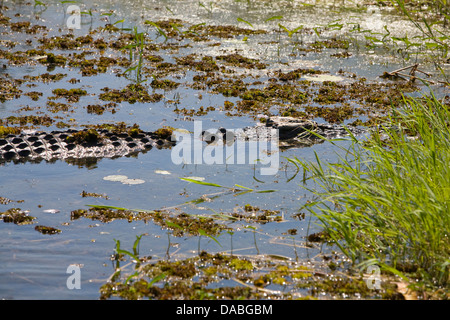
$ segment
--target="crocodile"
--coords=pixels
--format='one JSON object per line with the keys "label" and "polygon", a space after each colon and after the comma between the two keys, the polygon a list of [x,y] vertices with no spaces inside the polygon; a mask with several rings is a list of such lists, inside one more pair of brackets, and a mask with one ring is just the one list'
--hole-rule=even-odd
{"label": "crocodile", "polygon": [[0,139],[0,163],[11,162],[17,163],[26,162],[38,163],[42,161],[51,162],[58,160],[65,160],[71,163],[75,163],[79,165],[96,163],[98,159],[105,158],[114,158],[126,156],[131,156],[142,152],[146,152],[155,147],[159,149],[165,148],[169,148],[175,144],[169,137],[163,137],[157,133],[139,130],[139,132],[116,132],[105,129],[84,129],[82,130],[70,129],[65,131],[56,131],[48,132],[34,131],[21,133],[16,135],[10,134],[5,137]]}
{"label": "crocodile", "polygon": [[[43,132],[39,131],[16,134],[10,134],[0,140],[0,163],[11,162],[17,163],[30,162],[38,163],[42,161],[52,162],[58,160],[62,160],[82,166],[95,163],[102,158],[114,158],[144,153],[155,147],[159,149],[170,148],[176,144],[176,138],[169,135],[163,135],[153,132],[147,132],[140,130],[136,133],[128,132],[116,132],[105,129],[86,129],[80,130],[71,129],[64,131]],[[306,146],[325,141],[319,137],[334,138],[346,135],[350,132],[357,135],[362,131],[353,127],[349,129],[339,125],[321,124],[314,121],[288,117],[270,117],[263,123],[237,130],[228,130],[224,128],[218,128],[215,132],[203,131],[201,139],[209,144],[221,140],[232,143],[238,139],[246,140],[273,139],[275,130],[277,139],[282,149]]]}
{"label": "crocodile", "polygon": [[362,134],[366,130],[353,126],[345,127],[341,125],[324,123],[320,123],[310,120],[286,116],[275,116],[266,119],[266,117],[264,122],[253,126],[235,130],[230,130],[222,127],[216,130],[208,130],[202,132],[202,139],[209,144],[221,141],[225,143],[231,143],[237,140],[256,141],[277,139],[281,149],[287,149],[295,147],[305,147],[324,142],[327,139],[334,139],[344,137],[352,134],[356,136]]}

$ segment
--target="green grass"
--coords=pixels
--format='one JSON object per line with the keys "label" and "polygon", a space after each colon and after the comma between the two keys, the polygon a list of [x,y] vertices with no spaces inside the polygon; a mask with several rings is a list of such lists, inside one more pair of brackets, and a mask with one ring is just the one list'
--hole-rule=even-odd
{"label": "green grass", "polygon": [[404,105],[392,116],[389,124],[381,132],[374,132],[367,140],[358,141],[352,136],[352,145],[336,164],[324,164],[318,157],[316,162],[305,162],[295,158],[291,160],[302,165],[305,171],[319,188],[312,190],[320,199],[308,204],[304,207],[315,215],[332,240],[354,263],[367,264],[374,263],[414,283],[414,289],[420,291],[436,291],[440,287],[448,288],[449,281],[450,251],[450,115],[449,105],[444,105],[432,95],[419,99],[405,98]]}

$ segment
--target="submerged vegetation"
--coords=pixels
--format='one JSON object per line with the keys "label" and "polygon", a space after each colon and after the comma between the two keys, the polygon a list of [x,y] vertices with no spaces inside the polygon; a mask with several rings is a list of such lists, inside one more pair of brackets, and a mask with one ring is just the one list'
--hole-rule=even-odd
{"label": "submerged vegetation", "polygon": [[[110,276],[109,281],[100,287],[100,299],[107,299],[117,297],[124,299],[156,299],[160,300],[177,299],[211,300],[226,299],[317,299],[325,294],[338,299],[347,295],[365,298],[374,295],[367,287],[363,278],[352,278],[339,275],[330,280],[326,276],[324,270],[310,266],[301,265],[282,256],[246,256],[223,254],[219,253],[213,254],[201,251],[198,256],[178,261],[164,260],[155,260],[150,256],[140,257],[138,247],[143,235],[137,237],[133,247],[133,252],[122,249],[120,241],[116,239],[116,247],[111,259],[115,264],[115,272]],[[392,299],[400,298],[393,285],[383,285],[376,294],[379,298]],[[128,258],[133,260],[133,265],[131,269],[119,264]]]}

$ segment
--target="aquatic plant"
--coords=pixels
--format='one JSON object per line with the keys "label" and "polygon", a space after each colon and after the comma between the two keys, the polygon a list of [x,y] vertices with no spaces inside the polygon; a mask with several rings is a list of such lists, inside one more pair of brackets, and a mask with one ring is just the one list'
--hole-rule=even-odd
{"label": "aquatic plant", "polygon": [[138,85],[141,83],[147,81],[142,79],[143,54],[144,50],[145,42],[145,36],[143,32],[138,32],[137,27],[133,27],[133,42],[121,48],[121,50],[129,50],[129,59],[132,66],[125,70],[122,74],[128,74],[135,70],[135,78],[132,80]]}
{"label": "aquatic plant", "polygon": [[302,161],[296,158],[290,160],[304,168],[304,179],[315,181],[317,189],[308,188],[320,198],[304,205],[304,209],[308,210],[318,218],[320,224],[333,242],[353,261],[365,267],[371,264],[378,264],[385,270],[411,282],[410,287],[421,292],[431,289],[436,292],[439,287],[448,285],[450,260],[450,241],[448,237],[450,224],[450,166],[450,114],[446,105],[432,95],[419,99],[405,98],[403,107],[399,111],[394,111],[390,120],[380,131],[375,131],[367,140],[359,141],[352,137],[352,146],[344,151],[346,156],[341,156],[338,163],[326,164],[317,157],[316,163]]}
{"label": "aquatic plant", "polygon": [[292,38],[293,35],[303,29],[303,25],[300,25],[300,26],[290,30],[286,27],[280,23],[279,22],[279,27],[286,32],[289,38]]}
{"label": "aquatic plant", "polygon": [[396,4],[401,12],[413,23],[417,30],[421,32],[422,36],[420,37],[421,43],[427,50],[432,52],[436,57],[431,57],[434,61],[436,66],[447,79],[447,82],[450,82],[440,66],[440,61],[436,61],[437,58],[442,61],[446,61],[449,55],[450,43],[450,37],[449,33],[445,33],[446,28],[448,28],[447,24],[450,17],[450,4],[445,0],[434,1],[434,6],[438,8],[440,15],[444,16],[443,31],[440,30],[434,27],[438,22],[430,22],[424,16],[420,19],[414,17],[412,11],[407,8],[405,0],[391,0],[392,3]]}
{"label": "aquatic plant", "polygon": [[157,31],[159,35],[163,36],[165,40],[165,43],[169,38],[169,37],[165,31],[157,24],[154,22],[147,20],[144,23],[144,24],[153,26]]}
{"label": "aquatic plant", "polygon": [[17,135],[21,133],[21,129],[17,127],[10,127],[0,126],[0,138],[2,138],[10,134],[14,134]]}
{"label": "aquatic plant", "polygon": [[211,0],[209,3],[209,7],[203,3],[199,1],[198,4],[198,5],[206,10],[210,15],[213,11],[213,3]]}
{"label": "aquatic plant", "polygon": [[34,7],[41,6],[39,7],[44,7],[46,8],[47,6],[48,5],[43,2],[38,0],[34,0]]}
{"label": "aquatic plant", "polygon": [[[259,191],[237,184],[236,184],[232,187],[223,186],[219,184],[207,182],[189,178],[180,178],[181,180],[196,184],[207,186],[210,186],[225,189],[224,193],[236,193],[236,195],[239,195],[253,192],[258,193],[269,193],[277,191],[275,190],[270,189],[268,190],[257,190]],[[203,202],[204,200],[205,199],[202,198],[191,201],[191,202],[195,203],[199,202],[197,201]]]}

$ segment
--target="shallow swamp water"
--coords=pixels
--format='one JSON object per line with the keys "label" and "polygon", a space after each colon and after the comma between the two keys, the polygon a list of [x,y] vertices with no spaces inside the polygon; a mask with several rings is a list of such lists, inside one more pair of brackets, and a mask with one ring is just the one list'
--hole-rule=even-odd
{"label": "shallow swamp water", "polygon": [[[393,37],[412,36],[418,31],[391,7],[378,5],[373,1],[155,1],[123,1],[63,2],[49,1],[2,1],[0,13],[0,126],[48,131],[124,122],[150,132],[165,126],[193,132],[195,121],[201,121],[203,129],[235,129],[254,125],[271,115],[303,117],[320,122],[361,126],[382,123],[383,116],[401,101],[401,93],[417,96],[429,90],[444,98],[449,90],[438,81],[445,81],[418,47],[405,48],[401,42],[389,41]],[[309,236],[322,231],[315,218],[299,210],[312,196],[303,186],[303,173],[288,158],[314,161],[316,153],[323,161],[337,161],[340,148],[350,145],[350,141],[326,142],[280,150],[278,168],[275,175],[261,175],[262,164],[174,164],[171,149],[153,150],[135,156],[78,163],[62,161],[33,163],[3,163],[0,167],[0,213],[18,208],[36,219],[22,223],[0,222],[0,298],[5,299],[95,299],[116,297],[106,294],[105,284],[112,280],[124,282],[136,269],[129,256],[117,258],[117,245],[130,252],[139,235],[139,257],[148,257],[147,264],[183,261],[188,265],[204,251],[201,261],[210,263],[205,254],[239,257],[240,261],[225,262],[234,266],[233,273],[192,262],[202,270],[187,275],[170,269],[146,270],[149,281],[160,273],[167,277],[154,282],[162,287],[164,282],[182,287],[176,277],[187,283],[196,283],[202,293],[159,291],[145,293],[152,298],[209,298],[213,288],[244,288],[248,291],[219,294],[229,298],[310,298],[326,299],[394,297],[396,291],[370,291],[357,273],[348,273],[349,264],[335,248]],[[382,79],[383,73],[416,64],[429,75],[430,87],[415,81]],[[184,215],[196,219],[201,215],[229,228],[209,235],[206,224],[198,227],[207,234],[192,229],[177,232],[182,222],[170,218]],[[105,218],[73,214],[78,210],[89,210],[90,206],[107,206],[137,210],[134,216]],[[69,289],[67,268],[72,265],[79,266],[81,289]],[[69,29],[68,22],[74,14],[66,10],[70,4],[81,9],[79,28]],[[143,210],[164,213],[163,219],[140,219],[136,213]],[[215,184],[221,187],[190,182],[179,178],[188,178]],[[110,176],[124,176],[136,180],[116,181]],[[119,264],[123,268],[120,279],[114,276]],[[236,263],[251,260],[251,269]],[[51,227],[54,232],[46,232],[37,226]],[[126,293],[125,298],[142,297]],[[70,89],[85,90],[80,95]],[[145,99],[136,94],[146,91]],[[296,277],[289,270],[306,276]]]}

